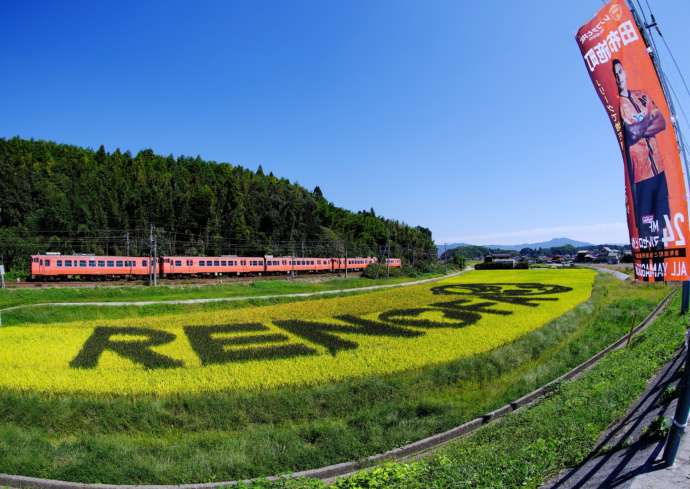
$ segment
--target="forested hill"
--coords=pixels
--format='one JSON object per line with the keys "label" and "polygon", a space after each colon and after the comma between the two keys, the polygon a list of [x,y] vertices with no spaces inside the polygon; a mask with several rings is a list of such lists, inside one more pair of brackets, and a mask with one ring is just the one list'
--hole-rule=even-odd
{"label": "forested hill", "polygon": [[150,225],[154,224],[159,254],[241,255],[283,254],[332,256],[381,255],[389,242],[390,255],[409,259],[434,256],[435,252],[430,230],[383,218],[370,211],[350,212],[327,201],[318,187],[310,191],[286,179],[228,164],[205,161],[200,158],[163,156],[144,150],[135,155],[117,150],[108,153],[102,146],[96,151],[75,146],[16,138],[0,140],[0,252],[6,265],[20,266],[28,253],[51,251],[71,252],[120,253],[147,254]]}

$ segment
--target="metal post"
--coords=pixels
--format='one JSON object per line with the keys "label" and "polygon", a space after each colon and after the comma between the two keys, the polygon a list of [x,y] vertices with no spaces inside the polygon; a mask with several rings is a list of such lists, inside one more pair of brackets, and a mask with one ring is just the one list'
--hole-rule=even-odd
{"label": "metal post", "polygon": [[157,286],[157,272],[156,268],[157,258],[157,252],[156,241],[154,237],[154,227],[151,223],[150,227],[149,246],[149,285]]}
{"label": "metal post", "polygon": [[158,262],[157,249],[157,241],[155,237],[154,238],[153,244],[154,248],[154,257],[153,270],[154,286],[157,286],[157,266]]}
{"label": "metal post", "polygon": [[[690,355],[688,355],[688,336],[690,332],[686,332],[685,350],[686,354],[685,371],[683,377],[679,383],[680,391],[678,402],[671,429],[669,433],[663,458],[668,467],[674,464],[678,449],[687,424],[690,407]],[[688,158],[680,125],[678,124],[672,94],[668,87],[657,57],[655,43],[651,34],[647,37],[647,31],[652,27],[656,27],[656,22],[652,19],[653,23],[649,26],[640,21],[632,1],[628,0],[628,4],[638,27],[650,52],[650,57],[657,74],[658,79],[665,96],[670,112],[672,125],[675,130],[676,142],[680,150],[680,156],[684,164],[682,168],[685,170],[686,185],[690,186],[690,173],[688,169]],[[688,281],[683,281],[681,314],[686,314],[688,310],[688,304],[690,297],[690,285]]]}
{"label": "metal post", "polygon": [[685,351],[686,358],[685,361],[685,369],[683,377],[679,383],[680,390],[679,395],[678,402],[666,445],[663,456],[664,461],[667,466],[672,466],[675,462],[681,439],[687,426],[689,411],[690,413],[690,356],[688,346],[688,341],[690,337],[690,330],[686,332]]}

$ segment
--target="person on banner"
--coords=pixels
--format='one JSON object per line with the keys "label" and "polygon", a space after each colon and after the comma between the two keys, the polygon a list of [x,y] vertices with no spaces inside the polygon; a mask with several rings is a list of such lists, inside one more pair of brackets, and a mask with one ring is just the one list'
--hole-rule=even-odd
{"label": "person on banner", "polygon": [[669,216],[668,188],[664,170],[664,161],[655,136],[666,128],[666,122],[661,111],[646,92],[628,88],[628,79],[621,61],[614,58],[612,66],[620,98],[620,114],[624,129],[627,170],[632,192],[635,219],[640,240],[640,249],[663,249],[662,230],[665,225],[664,215]]}

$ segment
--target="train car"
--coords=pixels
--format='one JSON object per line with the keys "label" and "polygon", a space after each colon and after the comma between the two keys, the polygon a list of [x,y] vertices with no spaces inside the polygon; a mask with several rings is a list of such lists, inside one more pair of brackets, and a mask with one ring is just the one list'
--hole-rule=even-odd
{"label": "train car", "polygon": [[264,257],[265,265],[265,271],[268,273],[290,273],[292,270],[292,263],[293,257],[289,256],[277,256],[267,255]]}
{"label": "train car", "polygon": [[267,273],[280,273],[303,272],[326,272],[332,270],[331,259],[319,257],[304,257],[284,256],[276,257],[269,255],[265,256],[266,270]]}
{"label": "train car", "polygon": [[348,271],[359,271],[363,270],[368,267],[369,264],[376,263],[377,259],[374,257],[354,257],[350,258],[331,258],[333,272],[334,271],[343,271],[347,268]]}
{"label": "train car", "polygon": [[203,257],[173,256],[167,256],[161,257],[160,266],[160,273],[162,277],[171,276],[207,275],[211,274],[216,275],[262,274],[265,270],[265,261],[263,257],[241,257],[233,255],[231,256]]}
{"label": "train car", "polygon": [[393,268],[397,268],[401,267],[401,259],[399,258],[386,258],[386,263],[389,267]]}
{"label": "train car", "polygon": [[149,273],[149,257],[114,256],[78,255],[51,254],[41,255],[32,255],[30,265],[30,277],[34,279],[49,278],[88,277],[110,278],[119,277],[146,277]]}
{"label": "train car", "polygon": [[301,257],[293,257],[293,264],[291,265],[295,271],[302,272],[309,272],[330,271],[332,268],[330,258]]}

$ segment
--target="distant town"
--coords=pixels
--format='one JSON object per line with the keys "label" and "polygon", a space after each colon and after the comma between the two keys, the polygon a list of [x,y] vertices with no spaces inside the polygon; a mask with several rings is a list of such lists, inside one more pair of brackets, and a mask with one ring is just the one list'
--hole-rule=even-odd
{"label": "distant town", "polygon": [[504,268],[499,265],[503,264],[508,268],[524,268],[531,264],[552,264],[567,265],[573,263],[604,263],[609,264],[632,263],[632,253],[629,245],[600,245],[574,246],[570,244],[545,248],[539,247],[535,248],[527,246],[520,249],[506,249],[464,244],[453,248],[450,248],[442,252],[440,258],[444,261],[455,261],[466,260],[479,261],[485,264],[491,263],[498,265],[491,268]]}

